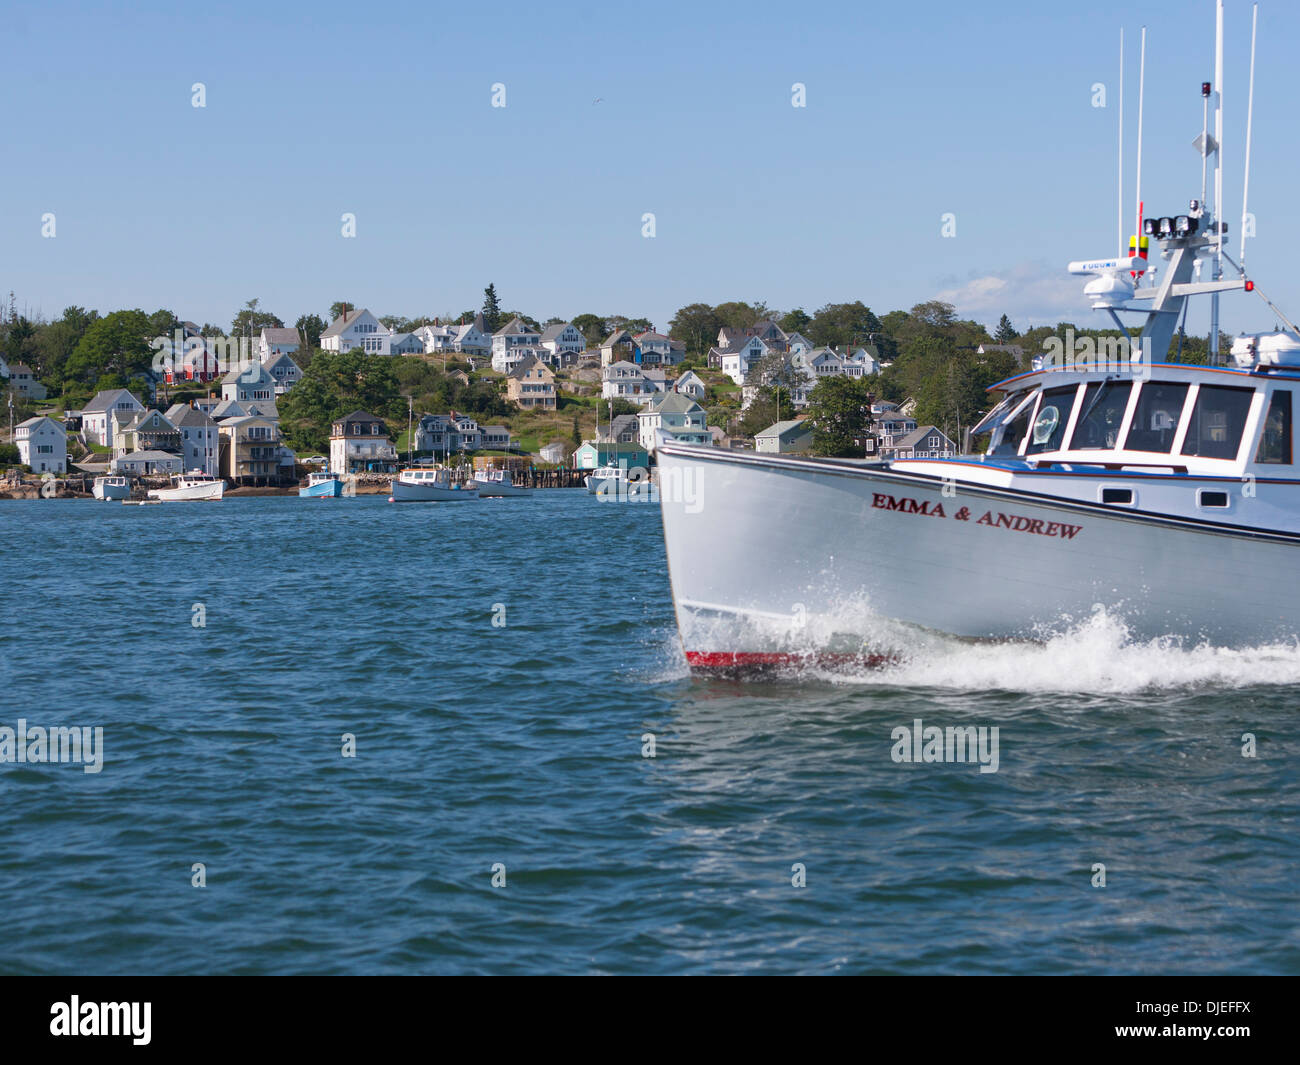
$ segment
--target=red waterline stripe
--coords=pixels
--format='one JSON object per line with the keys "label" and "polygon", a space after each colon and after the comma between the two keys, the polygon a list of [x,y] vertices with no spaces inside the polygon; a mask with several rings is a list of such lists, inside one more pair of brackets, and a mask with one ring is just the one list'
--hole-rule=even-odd
{"label": "red waterline stripe", "polygon": [[687,664],[692,668],[706,670],[784,667],[789,666],[854,666],[866,668],[879,668],[897,661],[893,655],[861,653],[801,652],[706,652],[686,651]]}

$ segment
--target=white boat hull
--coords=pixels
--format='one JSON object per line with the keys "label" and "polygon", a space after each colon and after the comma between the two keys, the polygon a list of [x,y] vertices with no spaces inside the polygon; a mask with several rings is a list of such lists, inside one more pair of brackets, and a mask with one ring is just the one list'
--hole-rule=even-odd
{"label": "white boat hull", "polygon": [[499,498],[524,497],[532,494],[533,489],[517,485],[488,480],[476,480],[475,484],[480,498]]}
{"label": "white boat hull", "polygon": [[216,480],[202,483],[164,489],[150,489],[147,494],[148,498],[164,501],[222,500],[224,493],[224,481]]}
{"label": "white boat hull", "polygon": [[479,498],[479,492],[474,487],[444,487],[429,483],[411,483],[394,480],[391,484],[390,501],[397,502],[466,501]]}
{"label": "white boat hull", "polygon": [[98,500],[112,501],[127,500],[130,495],[130,484],[107,484],[98,479],[93,484],[92,491],[93,497]]}
{"label": "white boat hull", "polygon": [[1300,630],[1300,535],[1236,530],[1204,520],[1155,517],[998,488],[946,486],[940,478],[870,466],[661,446],[659,460],[665,544],[679,631],[692,665],[718,664],[728,655],[756,655],[824,645],[884,653],[906,651],[909,626],[983,639],[1037,639],[1067,630],[1102,607],[1122,619],[1132,638],[1145,640],[1168,635],[1230,647],[1294,639]]}

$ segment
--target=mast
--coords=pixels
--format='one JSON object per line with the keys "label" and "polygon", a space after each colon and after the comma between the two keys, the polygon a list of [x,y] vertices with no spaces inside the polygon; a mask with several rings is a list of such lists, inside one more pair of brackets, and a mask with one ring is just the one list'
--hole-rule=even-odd
{"label": "mast", "polygon": [[1244,276],[1245,264],[1245,251],[1247,232],[1247,213],[1251,155],[1256,46],[1258,3],[1253,4],[1252,23],[1251,54],[1246,133],[1245,162],[1242,201],[1241,235],[1239,250],[1239,268]]}
{"label": "mast", "polygon": [[1118,135],[1118,148],[1117,243],[1117,256],[1124,257],[1126,248],[1123,231],[1124,227],[1123,219],[1124,185],[1123,177],[1124,113],[1123,95],[1124,91],[1124,31],[1121,26],[1120,33],[1119,100]]}

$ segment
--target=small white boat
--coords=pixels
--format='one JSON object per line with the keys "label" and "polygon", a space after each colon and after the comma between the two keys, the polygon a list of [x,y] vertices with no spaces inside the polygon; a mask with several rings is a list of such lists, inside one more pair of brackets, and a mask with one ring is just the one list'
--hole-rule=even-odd
{"label": "small white boat", "polygon": [[620,466],[605,466],[595,470],[585,478],[584,483],[589,493],[604,499],[615,499],[633,502],[658,502],[659,498],[657,486],[648,471],[639,467],[630,469]]}
{"label": "small white boat", "polygon": [[480,498],[476,485],[452,483],[450,469],[439,466],[429,467],[412,467],[401,470],[391,483],[389,502],[451,501],[465,501]]}
{"label": "small white boat", "polygon": [[532,494],[534,489],[513,483],[512,471],[505,469],[495,469],[476,474],[474,482],[481,498],[525,497]]}
{"label": "small white boat", "polygon": [[218,477],[197,471],[192,471],[186,474],[172,475],[171,486],[167,488],[149,490],[147,494],[150,499],[164,501],[222,500],[224,492],[224,480]]}
{"label": "small white boat", "polygon": [[94,478],[92,493],[95,499],[107,501],[127,500],[130,495],[130,485],[127,477],[122,475],[105,475]]}

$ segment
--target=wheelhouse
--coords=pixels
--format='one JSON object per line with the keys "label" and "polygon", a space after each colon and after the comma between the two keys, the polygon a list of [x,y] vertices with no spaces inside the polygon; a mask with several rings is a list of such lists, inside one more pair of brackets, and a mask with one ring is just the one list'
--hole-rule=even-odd
{"label": "wheelhouse", "polygon": [[1100,465],[1110,469],[1154,470],[1220,476],[1256,473],[1275,476],[1294,463],[1292,423],[1300,390],[1300,375],[1181,365],[1147,365],[1142,374],[1101,374],[1084,370],[1040,370],[1004,381],[994,388],[1005,392],[1002,400],[972,431],[971,446],[982,462],[1039,468],[1055,465]]}

